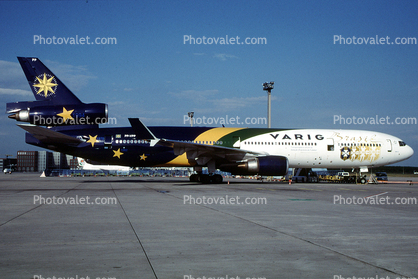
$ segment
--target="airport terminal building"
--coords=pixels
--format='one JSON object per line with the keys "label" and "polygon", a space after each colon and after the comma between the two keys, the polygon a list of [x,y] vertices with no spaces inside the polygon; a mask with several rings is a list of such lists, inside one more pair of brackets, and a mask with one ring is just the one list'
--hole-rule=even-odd
{"label": "airport terminal building", "polygon": [[59,152],[41,151],[17,151],[17,166],[15,167],[15,171],[22,172],[42,172],[47,169],[69,169],[77,167],[77,161],[74,156],[64,154]]}

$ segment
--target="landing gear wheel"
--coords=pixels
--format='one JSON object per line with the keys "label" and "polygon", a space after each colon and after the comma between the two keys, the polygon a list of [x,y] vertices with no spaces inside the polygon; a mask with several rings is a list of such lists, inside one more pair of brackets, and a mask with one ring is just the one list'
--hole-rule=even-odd
{"label": "landing gear wheel", "polygon": [[223,179],[223,177],[221,175],[217,174],[216,174],[212,176],[212,183],[217,184],[218,184],[222,183]]}
{"label": "landing gear wheel", "polygon": [[206,184],[207,184],[211,183],[211,179],[209,175],[207,174],[202,174],[198,177],[201,179],[199,179],[201,183]]}
{"label": "landing gear wheel", "polygon": [[190,181],[193,182],[198,182],[199,181],[198,178],[199,180],[199,175],[197,174],[192,174],[189,178]]}
{"label": "landing gear wheel", "polygon": [[223,182],[223,178],[221,175],[217,174],[206,174],[198,173],[196,174],[192,174],[189,178],[190,182],[200,182],[204,184],[208,184],[212,183],[215,184],[219,184]]}

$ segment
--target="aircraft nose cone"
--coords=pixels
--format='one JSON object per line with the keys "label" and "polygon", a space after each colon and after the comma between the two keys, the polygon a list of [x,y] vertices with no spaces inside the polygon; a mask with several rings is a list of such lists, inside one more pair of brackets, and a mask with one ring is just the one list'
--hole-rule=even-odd
{"label": "aircraft nose cone", "polygon": [[406,158],[410,158],[414,153],[414,150],[409,146],[407,146],[408,149],[406,151]]}

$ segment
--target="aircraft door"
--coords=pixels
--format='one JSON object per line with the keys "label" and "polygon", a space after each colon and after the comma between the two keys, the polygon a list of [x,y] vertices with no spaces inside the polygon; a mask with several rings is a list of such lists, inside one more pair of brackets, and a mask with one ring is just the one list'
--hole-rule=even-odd
{"label": "aircraft door", "polygon": [[334,151],[334,139],[332,138],[327,138],[327,151]]}
{"label": "aircraft door", "polygon": [[113,136],[111,135],[105,135],[104,140],[104,148],[107,149],[111,149],[112,147],[113,140]]}
{"label": "aircraft door", "polygon": [[233,143],[234,141],[233,147],[236,148],[240,148],[241,146],[241,141],[239,136],[233,136]]}
{"label": "aircraft door", "polygon": [[392,141],[389,139],[385,140],[387,141],[387,145],[388,146],[387,149],[388,147],[387,151],[389,152],[392,152]]}

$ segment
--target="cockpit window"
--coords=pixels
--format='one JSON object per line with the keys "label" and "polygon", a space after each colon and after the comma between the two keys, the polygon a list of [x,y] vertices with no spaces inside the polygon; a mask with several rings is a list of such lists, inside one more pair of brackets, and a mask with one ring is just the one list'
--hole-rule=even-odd
{"label": "cockpit window", "polygon": [[402,141],[399,141],[399,146],[406,146],[406,143]]}

